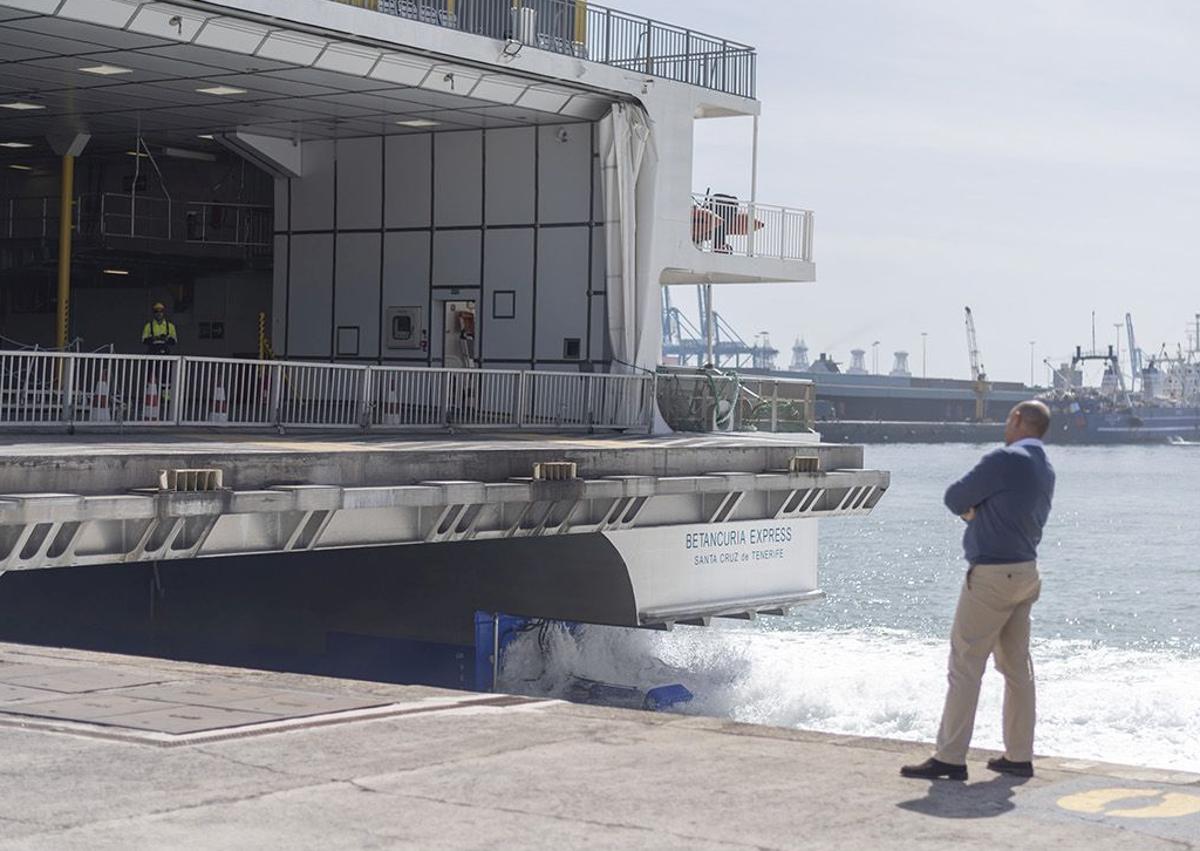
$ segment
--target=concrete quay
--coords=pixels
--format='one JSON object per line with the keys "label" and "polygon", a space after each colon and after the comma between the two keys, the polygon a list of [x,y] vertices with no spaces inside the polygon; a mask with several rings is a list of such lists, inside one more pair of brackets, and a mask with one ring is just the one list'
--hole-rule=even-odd
{"label": "concrete quay", "polygon": [[897,775],[899,764],[925,757],[926,745],[746,725],[721,720],[590,707],[553,701],[280,674],[4,644],[0,658],[0,849],[212,848],[589,849],[999,848],[1188,849],[1200,847],[1200,776],[1064,759],[1039,759],[1037,777],[1027,781],[989,774],[983,767],[984,751],[971,753],[969,783],[908,781]]}
{"label": "concrete quay", "polygon": [[867,444],[890,443],[975,443],[981,444],[997,443],[1003,440],[1004,423],[873,421],[831,421],[817,423],[816,427],[824,440],[834,443],[863,443]]}

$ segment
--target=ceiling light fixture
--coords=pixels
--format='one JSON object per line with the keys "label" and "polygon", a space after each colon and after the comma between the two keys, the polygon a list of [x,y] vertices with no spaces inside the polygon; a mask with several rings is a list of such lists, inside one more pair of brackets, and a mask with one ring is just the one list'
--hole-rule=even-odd
{"label": "ceiling light fixture", "polygon": [[235,87],[219,85],[215,86],[196,89],[196,92],[218,96],[226,96],[247,94],[247,90]]}
{"label": "ceiling light fixture", "polygon": [[197,136],[197,138],[208,141],[214,141],[214,134],[201,134]]}
{"label": "ceiling light fixture", "polygon": [[45,109],[45,105],[31,103],[22,101],[16,101],[7,103],[0,104],[0,108],[15,110],[20,111]]}
{"label": "ceiling light fixture", "polygon": [[132,69],[122,67],[113,65],[103,64],[95,66],[83,67],[77,69],[82,72],[100,76],[112,76],[133,73]]}
{"label": "ceiling light fixture", "polygon": [[147,158],[150,156],[148,153],[131,150],[124,153],[129,156],[134,157]]}
{"label": "ceiling light fixture", "polygon": [[31,171],[33,170],[31,166],[20,164],[10,164],[8,168],[21,171]]}
{"label": "ceiling light fixture", "polygon": [[17,149],[27,149],[32,147],[31,143],[17,142],[13,142],[4,142],[0,143],[0,148]]}
{"label": "ceiling light fixture", "polygon": [[442,122],[426,119],[411,119],[409,120],[400,120],[396,122],[397,125],[416,128],[421,128],[439,125]]}
{"label": "ceiling light fixture", "polygon": [[109,268],[107,269],[103,269],[102,273],[106,275],[119,276],[126,276],[130,275],[128,270]]}
{"label": "ceiling light fixture", "polygon": [[183,159],[207,162],[217,162],[217,157],[211,153],[173,147],[163,147],[162,152],[165,156],[179,159]]}

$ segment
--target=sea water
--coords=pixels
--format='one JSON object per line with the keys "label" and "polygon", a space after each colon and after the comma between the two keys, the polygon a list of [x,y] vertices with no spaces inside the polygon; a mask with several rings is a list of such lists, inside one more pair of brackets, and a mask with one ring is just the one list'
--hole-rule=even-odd
{"label": "sea water", "polygon": [[[962,523],[941,506],[945,486],[971,467],[988,447],[959,445],[867,446],[865,466],[892,471],[892,487],[870,517],[820,520],[822,601],[805,606],[788,618],[765,617],[754,623],[715,620],[710,628],[680,627],[669,633],[589,627],[575,636],[562,631],[524,635],[506,655],[501,688],[532,694],[565,694],[573,676],[648,687],[681,681],[696,697],[677,711],[830,732],[929,741],[935,737],[944,695],[947,639],[965,567],[961,554]],[[1054,508],[1040,551],[1043,592],[1033,611],[1033,655],[1038,683],[1037,752],[1200,772],[1200,447],[1051,447],[1048,452],[1059,476]],[[990,668],[985,678],[973,744],[999,750],[1002,677]]]}

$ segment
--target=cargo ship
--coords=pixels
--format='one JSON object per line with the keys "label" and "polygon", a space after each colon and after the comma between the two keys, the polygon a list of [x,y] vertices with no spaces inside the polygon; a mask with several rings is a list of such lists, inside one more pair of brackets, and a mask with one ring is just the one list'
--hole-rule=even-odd
{"label": "cargo ship", "polygon": [[[1200,439],[1200,363],[1194,350],[1184,353],[1180,348],[1173,357],[1164,351],[1135,373],[1135,386],[1126,387],[1118,358],[1110,346],[1107,352],[1085,352],[1078,346],[1070,364],[1055,372],[1055,389],[1042,396],[1055,416],[1049,439],[1057,443],[1165,443]],[[1103,361],[1104,371],[1098,387],[1083,386],[1081,366],[1085,361]]]}

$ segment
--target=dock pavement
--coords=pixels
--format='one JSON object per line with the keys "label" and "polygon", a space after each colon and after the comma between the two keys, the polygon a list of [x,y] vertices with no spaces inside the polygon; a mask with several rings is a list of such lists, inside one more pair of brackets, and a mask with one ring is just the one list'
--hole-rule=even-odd
{"label": "dock pavement", "polygon": [[968,783],[912,781],[898,777],[898,765],[926,757],[928,745],[741,724],[717,719],[612,709],[546,700],[294,675],[0,643],[0,849],[421,849],[1090,849],[1200,849],[1200,775],[1074,760],[1039,758],[1036,777],[1026,780],[992,774],[982,765],[989,753],[972,751]]}

